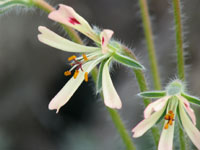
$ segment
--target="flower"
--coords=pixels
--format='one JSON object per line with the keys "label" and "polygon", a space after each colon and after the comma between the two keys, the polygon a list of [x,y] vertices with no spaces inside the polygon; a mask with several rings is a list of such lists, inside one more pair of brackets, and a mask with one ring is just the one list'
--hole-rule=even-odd
{"label": "flower", "polygon": [[132,133],[133,131],[133,137],[139,137],[141,136],[149,129],[160,120],[164,118],[165,121],[159,142],[158,149],[161,150],[172,150],[173,148],[173,137],[174,133],[175,117],[178,116],[179,121],[181,125],[185,130],[187,134],[195,146],[199,149],[200,149],[200,144],[199,140],[200,138],[200,134],[199,130],[195,127],[196,123],[196,118],[193,110],[190,106],[189,102],[200,105],[200,100],[197,98],[189,95],[185,93],[185,89],[183,83],[179,80],[174,80],[174,81],[170,83],[167,87],[165,91],[153,91],[143,92],[139,94],[140,96],[145,97],[151,98],[162,97],[148,105],[144,111],[144,120],[140,122],[137,126],[133,128]]}
{"label": "flower", "polygon": [[97,92],[103,90],[104,102],[107,107],[113,108],[120,109],[122,105],[119,97],[113,85],[109,72],[109,67],[110,63],[113,59],[118,62],[130,67],[137,69],[143,69],[144,67],[138,62],[129,57],[125,56],[120,48],[119,44],[111,39],[114,32],[112,30],[106,29],[99,33],[92,29],[88,22],[75,12],[74,9],[68,6],[60,4],[59,9],[54,11],[49,14],[49,18],[62,24],[66,25],[75,29],[82,33],[94,41],[97,47],[86,46],[75,43],[58,35],[45,27],[41,26],[39,27],[39,31],[42,33],[38,35],[39,41],[43,43],[58,49],[69,52],[79,53],[83,54],[81,56],[77,57],[74,55],[68,58],[68,60],[73,62],[71,64],[72,68],[64,73],[66,76],[71,75],[72,70],[76,70],[73,76],[65,85],[60,91],[52,100],[49,105],[50,110],[56,109],[58,114],[59,109],[65,104],[66,104],[83,81],[83,80],[88,81],[88,75],[94,67],[101,63],[98,75],[97,84]]}

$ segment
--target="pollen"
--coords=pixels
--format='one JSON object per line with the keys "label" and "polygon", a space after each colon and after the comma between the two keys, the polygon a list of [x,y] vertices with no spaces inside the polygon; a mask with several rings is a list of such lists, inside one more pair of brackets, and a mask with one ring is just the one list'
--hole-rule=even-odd
{"label": "pollen", "polygon": [[73,74],[74,79],[76,79],[79,73],[79,70],[76,69],[74,75]]}
{"label": "pollen", "polygon": [[73,55],[69,57],[68,60],[69,61],[75,60],[77,58],[75,57],[77,56]]}
{"label": "pollen", "polygon": [[67,76],[71,75],[71,71],[66,71],[65,70],[64,75]]}
{"label": "pollen", "polygon": [[85,82],[88,82],[88,72],[85,72],[84,76]]}
{"label": "pollen", "polygon": [[168,129],[169,125],[173,125],[174,118],[174,114],[172,110],[171,109],[168,113],[168,114],[165,115],[164,119],[169,121],[165,124],[164,129]]}
{"label": "pollen", "polygon": [[88,59],[86,55],[87,54],[84,54],[82,55],[84,60],[87,61],[88,61]]}
{"label": "pollen", "polygon": [[164,127],[164,129],[168,129],[169,125],[168,127],[168,123],[166,123]]}

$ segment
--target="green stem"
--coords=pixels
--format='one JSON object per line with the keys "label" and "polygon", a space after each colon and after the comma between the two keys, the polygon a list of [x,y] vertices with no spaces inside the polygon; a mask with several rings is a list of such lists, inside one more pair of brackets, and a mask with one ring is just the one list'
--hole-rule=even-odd
{"label": "green stem", "polygon": [[183,43],[182,28],[181,17],[180,0],[172,0],[173,4],[174,16],[175,27],[176,37],[176,45],[177,55],[177,59],[178,73],[179,79],[184,80],[185,77],[184,72],[184,59],[183,50],[184,52],[183,47]]}
{"label": "green stem", "polygon": [[[141,92],[145,91],[149,90],[148,89],[145,77],[142,71],[141,70],[133,69],[134,74],[135,73],[138,84]],[[151,130],[154,140],[156,147],[158,146],[159,138],[160,137],[159,130],[157,127],[152,127]],[[126,47],[124,46],[122,47],[127,56],[128,56],[136,60],[138,59],[136,57],[133,52],[132,54],[132,51],[131,51]],[[149,104],[152,102],[149,99],[145,98],[143,100],[145,107]]]}
{"label": "green stem", "polygon": [[[116,127],[123,141],[126,146],[126,150],[136,150],[136,149],[132,141],[132,139],[126,129],[125,125],[124,125],[122,120],[121,120],[120,116],[117,111],[108,107],[106,107],[112,119],[112,120]],[[95,83],[96,83],[97,79],[98,71],[96,67],[95,69],[93,69],[91,73],[92,75],[92,77]],[[103,95],[101,92],[100,96],[101,94],[101,96],[103,100]]]}
{"label": "green stem", "polygon": [[[177,61],[178,75],[179,79],[184,80],[185,80],[184,67],[184,58],[183,51],[184,53],[183,47],[183,43],[182,28],[181,15],[180,0],[172,0],[173,5],[174,19],[175,26],[176,38],[176,45],[177,57]],[[185,137],[184,132],[180,126],[179,124],[179,134],[180,148],[181,150],[185,150],[186,148],[186,141]]]}
{"label": "green stem", "polygon": [[[132,139],[128,133],[120,117],[120,116],[117,111],[107,107],[107,109],[112,119],[112,120],[116,127],[125,145],[127,150],[134,150],[136,149],[132,141]],[[33,1],[35,5],[36,6],[40,8],[48,13],[49,13],[54,10],[54,8],[46,2],[43,0],[33,0]],[[76,32],[71,28],[68,27],[64,25],[62,25],[67,32],[72,41],[77,42],[75,43],[83,44],[82,40],[80,38]],[[97,68],[94,68],[92,72],[92,76],[94,80],[95,81],[96,81],[97,75]],[[103,99],[103,95],[101,93],[101,95]]]}
{"label": "green stem", "polygon": [[161,85],[159,73],[158,68],[156,56],[155,52],[155,48],[153,38],[151,24],[149,15],[148,8],[146,0],[139,0],[139,2],[142,18],[143,25],[145,37],[147,44],[147,48],[149,56],[150,65],[152,73],[153,78],[154,86],[156,90],[160,90],[161,89]]}

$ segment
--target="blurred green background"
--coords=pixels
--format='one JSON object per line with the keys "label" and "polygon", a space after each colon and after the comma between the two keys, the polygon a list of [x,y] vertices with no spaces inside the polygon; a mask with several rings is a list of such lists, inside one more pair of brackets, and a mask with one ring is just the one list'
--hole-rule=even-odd
{"label": "blurred green background", "polygon": [[[70,67],[67,63],[67,58],[72,54],[63,52],[47,46],[39,42],[37,38],[38,31],[37,27],[41,25],[46,26],[62,36],[67,37],[62,28],[57,24],[51,21],[47,18],[47,14],[37,9],[31,9],[31,10],[20,8],[8,12],[0,16],[0,150],[125,150],[124,146],[119,136],[101,99],[95,93],[95,87],[91,78],[89,83],[83,83],[68,103],[62,107],[58,115],[53,111],[48,110],[48,103],[69,79],[62,74]],[[142,63],[147,68],[146,75],[149,83],[150,89],[152,89],[151,76],[149,69],[148,57],[145,42],[138,2],[137,0],[65,0],[51,0],[50,3],[56,7],[60,3],[66,4],[71,6],[90,23],[98,26],[102,28],[108,28],[115,31],[114,37],[132,48]],[[162,85],[165,86],[167,82],[176,77],[176,61],[173,18],[170,0],[150,0],[149,4],[157,54],[158,58],[160,73],[162,77]],[[189,91],[194,95],[199,96],[200,82],[199,78],[200,76],[200,16],[200,0],[184,0],[183,3],[184,24],[185,34],[187,82]],[[142,100],[135,95],[139,92],[134,74],[129,69],[117,64],[112,71],[112,78],[118,92],[122,100],[123,108],[119,111],[129,131],[144,117],[142,113],[143,107]],[[154,149],[153,145],[149,140],[148,136],[137,139],[133,139],[139,149],[144,150]],[[198,116],[200,111],[196,109],[196,115]],[[198,127],[200,119],[198,119]]]}

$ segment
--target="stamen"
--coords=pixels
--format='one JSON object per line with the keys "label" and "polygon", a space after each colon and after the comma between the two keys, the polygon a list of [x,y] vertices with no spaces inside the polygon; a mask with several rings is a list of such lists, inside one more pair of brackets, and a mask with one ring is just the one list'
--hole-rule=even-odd
{"label": "stamen", "polygon": [[75,80],[77,76],[78,76],[79,72],[80,71],[76,69],[74,75],[73,76]]}
{"label": "stamen", "polygon": [[168,123],[166,123],[164,127],[164,129],[168,129]]}
{"label": "stamen", "polygon": [[84,60],[87,61],[88,61],[88,59],[86,55],[87,54],[84,54],[82,55]]}
{"label": "stamen", "polygon": [[168,113],[168,114],[165,115],[164,119],[169,121],[165,124],[164,129],[168,129],[169,124],[170,125],[173,125],[174,118],[174,114],[172,110],[171,109]]}
{"label": "stamen", "polygon": [[65,70],[64,75],[67,76],[71,75],[71,71],[66,71]]}
{"label": "stamen", "polygon": [[76,59],[76,57],[77,56],[73,55],[67,59],[69,60],[67,61],[71,61]]}
{"label": "stamen", "polygon": [[85,72],[84,76],[85,80],[85,82],[88,82],[88,72]]}

